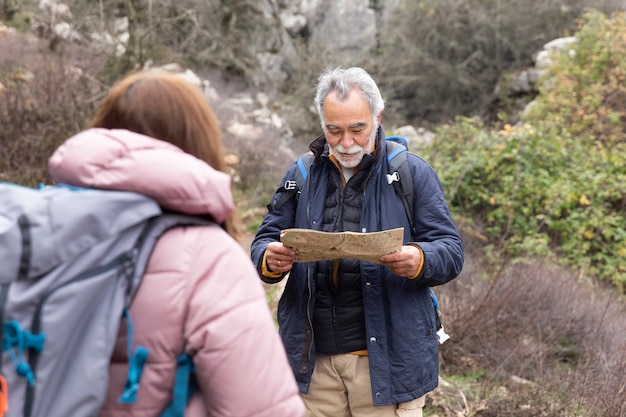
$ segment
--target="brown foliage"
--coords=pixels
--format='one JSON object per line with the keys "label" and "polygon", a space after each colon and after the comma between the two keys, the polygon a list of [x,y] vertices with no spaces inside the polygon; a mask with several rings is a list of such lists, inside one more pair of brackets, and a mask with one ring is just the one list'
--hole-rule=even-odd
{"label": "brown foliage", "polygon": [[46,180],[45,165],[49,154],[62,141],[82,128],[90,115],[93,98],[100,86],[92,81],[80,67],[94,62],[94,57],[81,54],[79,49],[72,50],[68,49],[60,53],[52,53],[45,44],[27,36],[8,33],[0,39],[0,83],[5,87],[0,94],[0,174],[0,180],[32,185]]}
{"label": "brown foliage", "polygon": [[514,415],[537,416],[567,416],[583,411],[587,415],[610,417],[626,415],[624,402],[626,367],[626,311],[623,301],[618,299],[617,293],[597,286],[590,280],[543,260],[528,259],[528,263],[488,266],[478,244],[467,239],[467,260],[461,277],[436,291],[443,309],[445,327],[453,338],[441,347],[442,369],[445,374],[465,375],[485,371],[476,401],[483,400],[482,411],[470,415],[490,416],[503,415],[503,411],[520,410]]}

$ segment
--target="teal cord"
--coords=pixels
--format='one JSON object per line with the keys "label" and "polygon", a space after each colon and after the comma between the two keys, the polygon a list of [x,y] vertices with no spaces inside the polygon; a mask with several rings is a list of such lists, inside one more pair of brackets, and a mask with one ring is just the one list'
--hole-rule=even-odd
{"label": "teal cord", "polygon": [[132,322],[129,311],[125,308],[122,316],[127,319],[127,329],[128,351],[129,365],[127,381],[122,394],[118,400],[119,403],[124,404],[134,404],[137,400],[137,394],[139,389],[141,376],[149,353],[148,349],[142,346],[138,346],[133,353],[133,329]]}

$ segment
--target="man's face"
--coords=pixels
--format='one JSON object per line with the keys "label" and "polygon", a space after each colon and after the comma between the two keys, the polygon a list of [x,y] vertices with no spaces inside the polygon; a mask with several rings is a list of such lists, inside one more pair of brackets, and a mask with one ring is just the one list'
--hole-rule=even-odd
{"label": "man's face", "polygon": [[324,127],[326,138],[332,153],[341,165],[348,168],[353,168],[357,166],[364,155],[371,152],[382,113],[377,116],[375,124],[368,102],[356,91],[351,91],[344,100],[339,100],[334,92],[329,93],[324,102]]}

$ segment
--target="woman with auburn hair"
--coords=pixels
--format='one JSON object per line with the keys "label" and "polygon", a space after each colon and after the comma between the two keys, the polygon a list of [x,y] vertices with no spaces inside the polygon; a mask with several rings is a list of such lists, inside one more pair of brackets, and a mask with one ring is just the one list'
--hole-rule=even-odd
{"label": "woman with auburn hair", "polygon": [[57,149],[48,161],[49,172],[56,182],[85,187],[139,192],[155,199],[165,210],[209,217],[220,225],[177,227],[166,232],[157,243],[140,287],[130,309],[134,327],[134,343],[149,348],[135,404],[121,404],[117,401],[123,393],[128,371],[126,329],[122,325],[111,361],[107,398],[100,416],[159,416],[171,401],[178,358],[184,352],[193,358],[198,390],[187,406],[185,416],[296,417],[304,415],[304,407],[266,300],[264,290],[248,255],[234,238],[242,227],[235,217],[230,175],[226,174],[219,124],[200,90],[175,74],[151,70],[132,74],[119,81],[107,94],[88,128],[69,139]]}

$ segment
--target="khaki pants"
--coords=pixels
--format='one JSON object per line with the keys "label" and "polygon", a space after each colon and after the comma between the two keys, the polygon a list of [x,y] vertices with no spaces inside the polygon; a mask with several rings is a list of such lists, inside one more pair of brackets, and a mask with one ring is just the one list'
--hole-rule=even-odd
{"label": "khaki pants", "polygon": [[422,411],[425,401],[425,396],[419,398],[410,402],[385,406],[374,406],[372,398],[368,359],[367,355],[339,354],[334,356],[317,355],[314,369],[310,385],[309,393],[301,396],[307,408],[306,417],[422,417]]}

